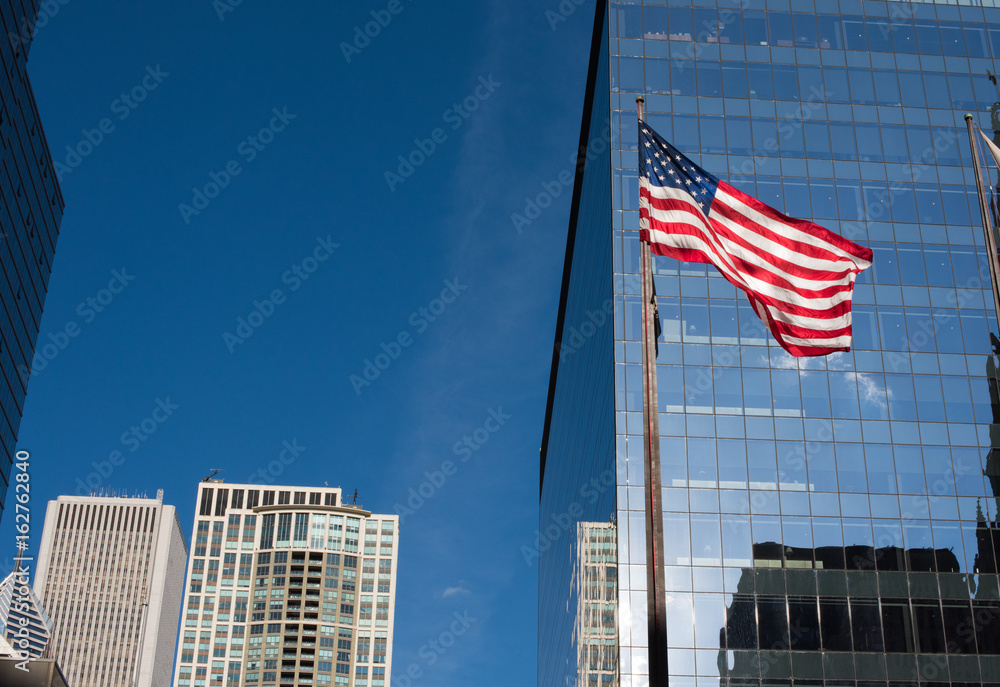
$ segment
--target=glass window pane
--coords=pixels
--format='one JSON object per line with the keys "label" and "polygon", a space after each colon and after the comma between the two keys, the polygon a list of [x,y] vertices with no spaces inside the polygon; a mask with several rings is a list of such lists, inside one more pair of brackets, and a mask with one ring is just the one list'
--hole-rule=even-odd
{"label": "glass window pane", "polygon": [[914,27],[911,19],[907,16],[892,17],[890,20],[894,52],[914,54],[918,51],[918,47]]}
{"label": "glass window pane", "polygon": [[850,602],[852,621],[852,628],[854,640],[854,650],[861,652],[883,652],[883,646],[881,628],[881,619],[877,599],[864,599],[852,598]]}
{"label": "glass window pane", "polygon": [[868,44],[864,18],[857,16],[843,16],[841,19],[847,49],[864,51],[868,51]]}
{"label": "glass window pane", "polygon": [[[926,101],[924,93],[923,78],[919,72],[898,71],[897,75],[899,84],[897,92],[901,94],[901,102],[904,106],[911,107],[926,107]],[[876,72],[877,75],[882,72]]]}
{"label": "glass window pane", "polygon": [[794,40],[792,26],[791,14],[787,12],[776,12],[772,11],[767,13],[769,29],[769,40],[771,45],[790,47],[794,46]]}
{"label": "glass window pane", "polygon": [[816,16],[812,14],[802,13],[792,13],[792,19],[794,39],[796,47],[807,47],[814,48],[818,47],[818,34],[817,29]]}
{"label": "glass window pane", "polygon": [[960,56],[964,57],[966,54],[964,38],[961,24],[957,22],[939,22],[939,28],[942,46],[942,50],[945,55]]}
{"label": "glass window pane", "polygon": [[723,93],[722,86],[721,66],[719,62],[707,60],[699,60],[697,63],[697,78],[699,95],[710,97],[722,97]]}
{"label": "glass window pane", "polygon": [[855,104],[861,104],[874,105],[876,102],[873,75],[871,71],[867,69],[850,69],[849,74],[851,101]]}
{"label": "glass window pane", "polygon": [[920,53],[941,55],[941,44],[937,25],[935,22],[917,19],[915,22],[915,30]]}
{"label": "glass window pane", "polygon": [[749,85],[749,97],[755,99],[770,100],[774,98],[774,90],[772,80],[770,65],[757,63],[747,63],[747,70]]}
{"label": "glass window pane", "polygon": [[946,645],[943,632],[942,615],[938,601],[915,600],[913,602],[913,608],[918,648],[921,653],[945,653]]}
{"label": "glass window pane", "polygon": [[749,97],[746,68],[746,63],[726,61],[722,63],[722,76],[725,97],[745,99]]}
{"label": "glass window pane", "polygon": [[799,100],[799,84],[796,69],[794,65],[785,65],[773,64],[771,67],[773,74],[773,80],[774,96],[776,100],[787,100],[794,101]]}
{"label": "glass window pane", "polygon": [[881,602],[883,626],[888,629],[885,634],[885,645],[884,650],[889,653],[912,653],[916,652],[914,632],[910,616],[909,599],[895,599],[883,598]]}
{"label": "glass window pane", "polygon": [[820,620],[822,631],[823,648],[827,651],[852,651],[850,616],[846,599],[836,598],[820,597]]}

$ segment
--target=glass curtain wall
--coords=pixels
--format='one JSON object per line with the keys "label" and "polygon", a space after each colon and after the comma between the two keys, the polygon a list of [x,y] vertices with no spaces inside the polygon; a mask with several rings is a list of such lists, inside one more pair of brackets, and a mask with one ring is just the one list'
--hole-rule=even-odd
{"label": "glass curtain wall", "polygon": [[963,116],[969,110],[986,131],[992,129],[988,107],[1000,98],[986,74],[1000,55],[1000,10],[970,6],[849,0],[672,0],[611,3],[607,15],[612,134],[612,219],[617,327],[614,344],[621,685],[647,685],[641,347],[635,95],[646,94],[649,124],[705,169],[792,216],[810,219],[875,250],[874,267],[860,276],[855,294],[853,351],[820,358],[794,359],[776,345],[741,294],[710,267],[655,258],[656,286],[663,326],[658,362],[670,687],[776,684],[1000,683],[1000,612],[996,556],[1000,464],[992,449],[1000,439],[995,353],[1000,353],[984,243]]}

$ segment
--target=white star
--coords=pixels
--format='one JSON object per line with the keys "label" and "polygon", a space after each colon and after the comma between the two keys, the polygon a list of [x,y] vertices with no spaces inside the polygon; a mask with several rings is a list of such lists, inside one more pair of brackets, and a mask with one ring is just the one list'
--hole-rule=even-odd
{"label": "white star", "polygon": [[651,147],[651,143],[647,141],[644,145],[647,147]]}
{"label": "white star", "polygon": [[695,179],[695,181],[699,182],[702,181],[702,177],[701,176],[697,176]]}
{"label": "white star", "polygon": [[689,179],[685,181],[685,184],[689,186],[692,184],[692,181]]}
{"label": "white star", "polygon": [[665,180],[665,176],[661,175],[658,175],[658,179],[662,181]]}

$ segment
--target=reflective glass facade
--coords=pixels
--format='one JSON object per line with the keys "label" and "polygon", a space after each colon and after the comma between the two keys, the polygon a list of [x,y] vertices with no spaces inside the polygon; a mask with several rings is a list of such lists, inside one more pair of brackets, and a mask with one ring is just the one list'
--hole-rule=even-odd
{"label": "reflective glass facade", "polygon": [[[584,130],[594,146],[594,121],[611,120],[611,160],[591,154],[578,183],[571,226],[570,245],[597,245],[611,236],[613,253],[568,254],[556,354],[582,319],[572,308],[575,274],[589,285],[613,277],[614,327],[598,328],[573,354],[591,360],[590,372],[554,361],[543,455],[539,544],[540,593],[539,685],[578,685],[577,638],[564,629],[578,602],[572,585],[573,537],[546,538],[554,514],[564,511],[587,480],[613,466],[617,485],[610,505],[618,524],[619,669],[621,685],[648,685],[638,212],[635,96],[645,94],[648,123],[703,168],[792,216],[811,219],[875,251],[874,267],[859,277],[854,300],[854,349],[822,358],[794,359],[776,345],[741,294],[710,267],[655,258],[656,286],[663,327],[658,359],[669,674],[671,687],[733,685],[1000,684],[1000,607],[996,549],[1000,540],[1000,398],[995,372],[1000,348],[963,114],[972,111],[983,130],[993,129],[988,108],[1000,95],[985,73],[1000,55],[1000,9],[954,5],[847,0],[661,0],[642,3],[610,2],[599,8]],[[598,382],[611,355],[615,389]],[[614,433],[614,447],[590,441],[603,430]],[[606,519],[608,513],[586,513],[571,521]]]}
{"label": "reflective glass facade", "polygon": [[0,79],[0,154],[3,158],[0,173],[0,331],[0,467],[0,517],[3,509],[30,370],[64,205],[26,71],[26,59],[39,1],[2,0],[0,4],[0,27],[5,38],[0,41],[0,59],[3,69]]}

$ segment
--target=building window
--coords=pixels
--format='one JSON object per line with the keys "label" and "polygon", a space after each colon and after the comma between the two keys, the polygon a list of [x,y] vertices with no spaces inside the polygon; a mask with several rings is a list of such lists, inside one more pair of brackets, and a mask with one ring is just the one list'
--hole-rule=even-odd
{"label": "building window", "polygon": [[214,490],[211,488],[203,488],[202,493],[199,514],[202,516],[210,516],[212,511],[212,503]]}

